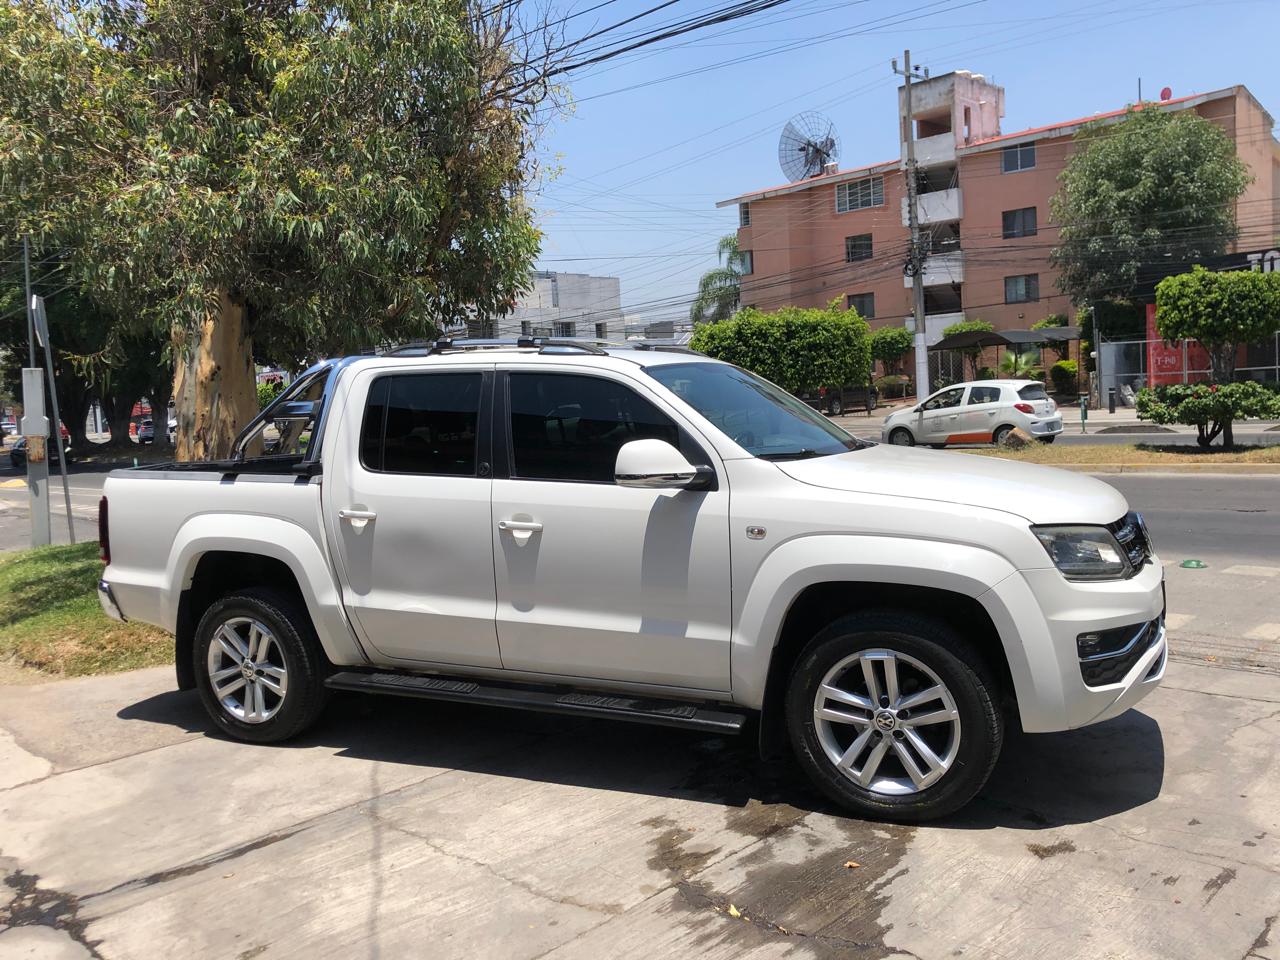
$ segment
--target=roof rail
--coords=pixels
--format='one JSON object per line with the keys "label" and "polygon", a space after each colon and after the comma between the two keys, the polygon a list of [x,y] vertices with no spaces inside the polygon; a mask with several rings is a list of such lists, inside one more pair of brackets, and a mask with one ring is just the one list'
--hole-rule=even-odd
{"label": "roof rail", "polygon": [[626,345],[632,349],[646,351],[655,351],[681,353],[701,355],[699,352],[686,345],[668,344],[657,344],[639,341],[633,341]]}
{"label": "roof rail", "polygon": [[537,349],[539,353],[564,349],[575,349],[598,355],[608,354],[597,342],[536,337],[520,337],[515,339],[467,339],[440,338],[433,342],[421,341],[406,344],[388,351],[387,356],[427,356],[443,352],[508,348],[527,349]]}

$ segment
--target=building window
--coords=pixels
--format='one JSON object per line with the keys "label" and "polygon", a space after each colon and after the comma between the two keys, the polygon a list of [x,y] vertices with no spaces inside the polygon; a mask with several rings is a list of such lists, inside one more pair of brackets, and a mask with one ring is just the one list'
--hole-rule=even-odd
{"label": "building window", "polygon": [[556,337],[567,337],[569,338],[576,337],[576,323],[572,321],[555,321],[552,334]]}
{"label": "building window", "polygon": [[836,213],[842,213],[884,205],[884,193],[883,176],[875,176],[836,185]]}
{"label": "building window", "polygon": [[529,321],[521,321],[520,328],[521,336],[532,336],[532,323]]}
{"label": "building window", "polygon": [[1009,304],[1039,301],[1038,274],[1009,276],[1004,278],[1005,290],[1005,302]]}
{"label": "building window", "polygon": [[751,224],[750,207],[749,203],[744,202],[739,204],[739,208],[740,227],[749,227]]}
{"label": "building window", "polygon": [[603,322],[597,322],[595,325],[595,335],[597,339],[604,340],[608,338],[607,323]]}
{"label": "building window", "polygon": [[742,275],[749,275],[753,273],[753,253],[749,250],[744,251],[738,251],[740,271]]}
{"label": "building window", "polygon": [[1036,150],[1034,142],[1002,148],[1002,173],[1008,173],[1031,169],[1036,166]]}
{"label": "building window", "polygon": [[875,315],[875,300],[874,293],[862,293],[847,295],[847,309],[854,310],[862,319],[873,319]]}
{"label": "building window", "polygon": [[1037,235],[1037,211],[1035,207],[1028,207],[1003,212],[1003,238],[1007,239],[1033,236]]}
{"label": "building window", "polygon": [[870,259],[872,255],[872,234],[866,234],[845,237],[845,262],[853,262]]}

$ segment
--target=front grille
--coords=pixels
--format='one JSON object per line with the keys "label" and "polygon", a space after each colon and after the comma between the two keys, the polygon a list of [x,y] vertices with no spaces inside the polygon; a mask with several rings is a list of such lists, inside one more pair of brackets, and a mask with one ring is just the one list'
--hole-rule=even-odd
{"label": "front grille", "polygon": [[1135,573],[1144,565],[1151,561],[1152,552],[1150,542],[1141,515],[1131,510],[1123,517],[1108,526],[1123,551],[1124,550]]}
{"label": "front grille", "polygon": [[1135,664],[1158,640],[1163,618],[1159,617],[1144,624],[1137,624],[1132,627],[1131,640],[1121,649],[1114,653],[1081,659],[1080,668],[1083,681],[1087,686],[1096,687],[1121,682]]}

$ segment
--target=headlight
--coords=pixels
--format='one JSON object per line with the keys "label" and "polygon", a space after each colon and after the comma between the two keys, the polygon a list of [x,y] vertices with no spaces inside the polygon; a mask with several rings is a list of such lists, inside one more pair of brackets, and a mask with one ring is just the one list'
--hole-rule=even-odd
{"label": "headlight", "polygon": [[1031,529],[1043,545],[1056,566],[1068,580],[1105,580],[1122,579],[1131,574],[1132,568],[1124,552],[1108,528],[1095,526],[1044,526]]}

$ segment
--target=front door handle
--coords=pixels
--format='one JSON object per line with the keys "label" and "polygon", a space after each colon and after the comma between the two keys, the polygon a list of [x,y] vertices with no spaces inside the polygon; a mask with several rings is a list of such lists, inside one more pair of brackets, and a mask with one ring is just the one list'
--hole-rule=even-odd
{"label": "front door handle", "polygon": [[337,511],[338,517],[351,523],[354,530],[358,531],[363,530],[368,523],[376,519],[376,512],[368,510],[364,510],[349,508],[342,508]]}
{"label": "front door handle", "polygon": [[529,533],[540,532],[543,528],[542,523],[534,521],[503,520],[498,522],[498,528],[501,530],[510,531],[514,533]]}

